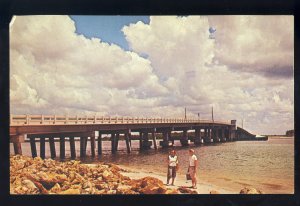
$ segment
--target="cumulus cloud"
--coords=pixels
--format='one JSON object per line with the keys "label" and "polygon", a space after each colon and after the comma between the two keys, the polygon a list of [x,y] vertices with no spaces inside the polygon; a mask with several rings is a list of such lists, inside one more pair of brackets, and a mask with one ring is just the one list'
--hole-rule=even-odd
{"label": "cumulus cloud", "polygon": [[[184,117],[184,107],[187,107],[189,117],[197,118],[199,112],[202,119],[211,119],[211,106],[214,106],[215,118],[224,120],[237,119],[240,126],[244,117],[244,127],[255,133],[282,133],[293,127],[294,98],[293,93],[293,16],[226,16],[190,16],[186,17],[168,16],[151,16],[149,24],[139,22],[125,26],[122,30],[132,50],[126,51],[118,46],[104,42],[97,38],[88,39],[82,35],[76,34],[75,23],[68,16],[27,16],[17,17],[10,31],[11,66],[10,89],[11,112],[19,114],[27,113],[34,114],[86,114],[167,117]],[[210,25],[217,29],[215,39],[209,39],[209,29]],[[274,124],[282,126],[274,128]]]}
{"label": "cumulus cloud", "polygon": [[163,95],[167,92],[166,88],[159,84],[159,78],[153,73],[150,61],[139,56],[133,52],[126,51],[115,45],[110,45],[96,38],[88,39],[81,35],[75,34],[75,23],[67,16],[28,16],[26,17],[17,17],[10,31],[11,67],[11,86],[10,90],[11,104],[11,109],[13,113],[64,113],[72,112],[79,113],[93,113],[108,114],[129,115],[126,109],[130,104],[137,105],[142,108],[149,104],[145,99],[151,100],[159,97]]}
{"label": "cumulus cloud", "polygon": [[294,21],[293,16],[210,16],[209,18],[210,25],[213,25],[217,30],[216,35],[216,43],[215,56],[214,60],[226,65],[231,69],[241,71],[258,73],[268,77],[289,78],[293,76],[294,42]]}
{"label": "cumulus cloud", "polygon": [[[247,119],[248,127],[251,131],[271,133],[283,132],[285,128],[293,127],[293,81],[291,77],[293,70],[293,18],[289,16],[268,16],[264,17],[250,16],[217,16],[201,17],[197,16],[179,17],[172,16],[168,17],[156,17],[150,17],[150,24],[145,24],[141,22],[124,27],[123,31],[132,50],[140,54],[146,54],[152,63],[154,70],[161,78],[162,84],[170,90],[170,95],[162,99],[162,105],[172,104],[181,107],[186,105],[194,116],[199,112],[205,118],[210,118],[210,107],[214,105],[215,115],[218,119],[238,119],[240,123],[243,118]],[[217,30],[214,40],[209,38],[209,26],[214,26]],[[276,123],[285,125],[275,131],[271,124]],[[273,99],[274,95],[278,98]]]}

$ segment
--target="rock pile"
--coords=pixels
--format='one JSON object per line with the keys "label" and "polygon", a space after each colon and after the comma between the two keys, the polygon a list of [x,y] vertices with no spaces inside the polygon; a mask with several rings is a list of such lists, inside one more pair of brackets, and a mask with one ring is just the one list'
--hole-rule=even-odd
{"label": "rock pile", "polygon": [[179,187],[178,189],[181,193],[186,194],[199,194],[197,192],[188,188],[184,187]]}
{"label": "rock pile", "polygon": [[[151,177],[146,177],[137,180],[133,180],[121,174],[122,169],[115,165],[102,163],[93,166],[93,167],[83,164],[78,161],[73,160],[66,162],[60,162],[50,159],[33,158],[17,155],[10,157],[10,193],[13,194],[181,194],[180,190],[166,188],[161,180]],[[188,191],[191,193],[195,191]],[[186,190],[184,193],[188,193]]]}
{"label": "rock pile", "polygon": [[240,192],[240,194],[262,194],[264,193],[260,190],[253,188],[248,188],[247,187],[243,188]]}
{"label": "rock pile", "polygon": [[221,194],[219,192],[215,190],[211,190],[210,193],[211,194]]}

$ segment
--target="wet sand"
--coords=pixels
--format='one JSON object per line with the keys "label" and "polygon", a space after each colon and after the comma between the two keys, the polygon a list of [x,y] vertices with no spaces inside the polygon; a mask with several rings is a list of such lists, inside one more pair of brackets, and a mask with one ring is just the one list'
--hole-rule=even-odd
{"label": "wet sand", "polygon": [[[117,165],[124,169],[128,171],[122,173],[122,174],[131,178],[132,179],[139,179],[148,176],[156,178],[166,183],[166,174],[150,171],[145,171],[131,167],[126,166],[122,165]],[[216,191],[221,194],[239,194],[240,190],[236,191],[229,188],[226,188],[210,184],[210,183],[202,181],[203,180],[198,180],[197,185],[197,189],[195,189],[198,193],[199,194],[210,194],[210,191]],[[185,187],[190,187],[192,183],[191,184],[191,180],[187,181],[186,182],[185,175],[181,174],[177,174],[177,176],[174,183],[174,186],[165,186],[168,188],[174,189],[182,186]]]}

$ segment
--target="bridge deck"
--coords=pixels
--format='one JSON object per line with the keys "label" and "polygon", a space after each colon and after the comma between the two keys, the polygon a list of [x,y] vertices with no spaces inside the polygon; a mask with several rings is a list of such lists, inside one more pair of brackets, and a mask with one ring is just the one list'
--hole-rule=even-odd
{"label": "bridge deck", "polygon": [[155,123],[208,123],[225,124],[230,125],[230,121],[218,121],[194,119],[190,118],[189,119],[179,118],[157,118],[149,117],[151,118],[139,117],[107,117],[101,116],[103,117],[93,116],[68,116],[46,115],[11,115],[10,120],[10,126],[41,125],[72,125],[101,124],[138,124],[145,123],[143,124]]}
{"label": "bridge deck", "polygon": [[152,118],[130,117],[102,117],[92,116],[94,117],[86,116],[85,117],[79,116],[67,116],[45,115],[11,115],[10,122],[10,135],[48,133],[71,132],[75,132],[106,131],[115,131],[117,130],[122,131],[132,129],[130,130],[137,131],[143,129],[151,129],[156,128],[158,133],[161,129],[170,128],[173,130],[180,129],[193,129],[198,126],[230,126],[230,121],[217,121],[193,119],[173,118]]}

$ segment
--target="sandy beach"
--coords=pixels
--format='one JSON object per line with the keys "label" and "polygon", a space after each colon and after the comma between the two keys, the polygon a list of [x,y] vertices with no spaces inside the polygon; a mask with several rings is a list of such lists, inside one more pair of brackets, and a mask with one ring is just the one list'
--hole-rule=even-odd
{"label": "sandy beach", "polygon": [[[166,174],[149,171],[138,170],[135,168],[122,165],[117,165],[120,167],[126,170],[126,172],[121,172],[122,174],[131,178],[132,179],[138,179],[149,176],[152,177],[156,178],[166,183]],[[208,194],[212,191],[216,192],[220,194],[237,194],[241,191],[236,191],[229,188],[225,188],[220,186],[210,184],[210,183],[202,181],[203,180],[198,180],[197,185],[197,189],[195,189],[198,193],[199,194]],[[167,186],[166,184],[166,187],[172,189],[176,189],[183,186],[183,187],[187,187],[191,186],[191,181],[186,181],[185,176],[184,174],[177,174],[177,176],[174,183],[174,186]]]}

